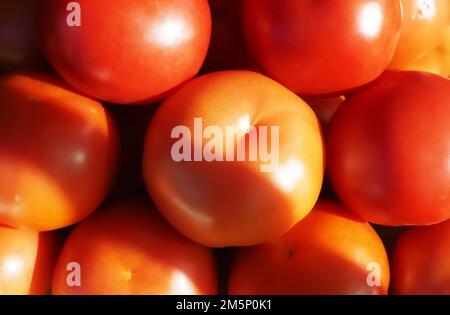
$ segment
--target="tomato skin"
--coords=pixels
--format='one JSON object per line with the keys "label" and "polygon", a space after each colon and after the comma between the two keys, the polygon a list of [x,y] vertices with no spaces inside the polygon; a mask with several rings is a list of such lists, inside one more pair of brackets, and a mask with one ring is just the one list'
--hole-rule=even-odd
{"label": "tomato skin", "polygon": [[[211,250],[186,239],[179,234],[160,217],[156,210],[144,203],[136,202],[129,202],[113,205],[100,211],[76,226],[64,245],[55,270],[52,289],[54,294],[61,295],[72,294],[114,294],[216,294],[218,285],[213,256]],[[65,267],[71,262],[77,262],[81,267],[81,287],[68,287],[65,280],[69,274]]]}
{"label": "tomato skin", "polygon": [[392,226],[434,224],[450,218],[450,169],[448,164],[450,128],[450,81],[446,78],[427,73],[414,72],[387,72],[373,83],[350,96],[334,116],[328,135],[328,168],[331,181],[337,194],[347,207],[361,217],[373,223]]}
{"label": "tomato skin", "polygon": [[19,68],[44,68],[46,63],[40,51],[37,38],[38,38],[35,25],[35,17],[37,9],[38,0],[17,0],[13,1],[0,1],[0,71],[10,71]]}
{"label": "tomato skin", "polygon": [[[321,188],[324,170],[324,154],[320,125],[312,110],[299,97],[265,76],[250,71],[224,71],[205,75],[190,82],[174,94],[159,108],[150,124],[144,144],[143,175],[148,190],[157,207],[170,223],[186,236],[204,245],[215,247],[254,245],[277,237],[284,233],[307,214],[316,202]],[[171,139],[172,128],[185,125],[194,133],[194,118],[202,118],[203,127],[217,126],[223,131],[229,126],[239,126],[242,119],[255,128],[266,126],[268,130],[279,126],[279,167],[273,172],[261,172],[260,166],[264,164],[259,158],[257,162],[245,161],[187,161],[175,162],[171,155],[172,146],[178,139]],[[217,149],[224,154],[227,148]],[[193,135],[189,143],[195,144]],[[255,212],[259,219],[255,222]],[[234,145],[236,154],[236,139]]]}
{"label": "tomato skin", "polygon": [[[347,216],[344,209],[336,203],[325,201],[319,201],[312,212],[283,236],[271,242],[252,247],[238,249],[232,265],[229,282],[229,294],[376,294],[386,294],[389,284],[389,265],[386,253],[381,241],[376,233],[370,225]],[[374,262],[378,263],[380,267],[380,286],[369,286],[366,281],[370,273],[367,265]]]}
{"label": "tomato skin", "polygon": [[62,77],[77,89],[91,96],[114,103],[123,104],[146,102],[163,97],[166,93],[192,77],[198,72],[204,60],[209,44],[211,28],[211,17],[207,0],[117,0],[113,1],[103,0],[80,0],[82,26],[68,27],[66,20],[69,12],[65,9],[70,0],[42,0],[39,12],[41,43],[44,51],[50,62]]}
{"label": "tomato skin", "polygon": [[450,220],[439,224],[425,227],[414,227],[410,228],[401,234],[395,245],[392,261],[393,275],[392,288],[394,294],[450,294],[450,259],[449,255],[450,241]]}
{"label": "tomato skin", "polygon": [[343,92],[365,84],[375,79],[385,70],[395,51],[401,25],[401,6],[398,0],[349,0],[345,1],[325,0],[321,1],[311,0],[243,0],[243,22],[247,43],[262,71],[295,92],[302,95],[319,95]]}
{"label": "tomato skin", "polygon": [[27,230],[19,230],[4,225],[0,225],[0,295],[29,295],[27,294],[41,295],[46,294],[50,288],[52,274],[54,265],[56,261],[58,248],[55,234],[50,232],[40,233]]}
{"label": "tomato skin", "polygon": [[0,223],[20,228],[26,228],[38,231],[54,230],[78,222],[95,210],[105,198],[113,181],[118,157],[118,140],[116,128],[108,113],[100,103],[73,92],[62,83],[47,75],[39,74],[11,74],[0,78],[0,156]]}
{"label": "tomato skin", "polygon": [[439,46],[444,36],[444,31],[447,25],[447,18],[449,5],[448,0],[429,0],[425,1],[409,0],[401,0],[403,11],[403,18],[399,42],[393,58],[389,66],[390,69],[397,70],[402,70],[410,64],[418,60]]}

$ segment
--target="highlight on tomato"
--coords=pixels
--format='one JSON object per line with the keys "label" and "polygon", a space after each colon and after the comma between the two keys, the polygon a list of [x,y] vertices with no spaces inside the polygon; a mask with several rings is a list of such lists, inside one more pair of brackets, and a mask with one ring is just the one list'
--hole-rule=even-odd
{"label": "highlight on tomato", "polygon": [[58,243],[54,232],[47,232],[41,233],[28,230],[15,229],[4,225],[0,225],[0,295],[40,295],[47,294],[50,289],[53,270],[57,257],[58,248]]}
{"label": "highlight on tomato", "polygon": [[106,109],[98,102],[78,94],[61,82],[49,75],[28,73],[6,74],[0,81],[0,223],[15,227],[41,231],[53,230],[77,223],[93,212],[106,198],[115,175],[118,156],[118,139],[115,125]]}
{"label": "highlight on tomato", "polygon": [[123,202],[106,207],[76,226],[64,244],[55,269],[51,293],[59,295],[123,295],[173,294],[180,295],[205,294],[216,294],[218,286],[215,263],[211,250],[184,238],[163,220],[154,208],[143,202]]}
{"label": "highlight on tomato", "polygon": [[211,26],[211,15],[207,0],[79,0],[75,2],[68,0],[41,0],[39,8],[39,24],[41,45],[46,56],[54,68],[64,79],[78,90],[93,97],[113,103],[124,104],[139,104],[162,98],[170,91],[197,74],[203,64],[210,40]]}
{"label": "highlight on tomato", "polygon": [[206,75],[189,82],[165,101],[156,113],[148,129],[144,145],[143,174],[147,188],[158,209],[171,224],[190,239],[210,247],[219,247],[253,245],[267,241],[285,233],[312,209],[319,195],[324,174],[324,153],[320,123],[311,108],[299,97],[278,83],[260,74],[247,71],[224,71]]}
{"label": "highlight on tomato", "polygon": [[346,206],[357,215],[373,223],[391,226],[418,225],[427,225],[439,223],[450,218],[450,169],[449,165],[450,147],[448,141],[450,137],[450,82],[447,78],[424,72],[393,72],[384,73],[378,80],[354,93],[340,106],[333,119],[329,130],[327,151],[330,157],[327,164],[331,182],[337,194]]}

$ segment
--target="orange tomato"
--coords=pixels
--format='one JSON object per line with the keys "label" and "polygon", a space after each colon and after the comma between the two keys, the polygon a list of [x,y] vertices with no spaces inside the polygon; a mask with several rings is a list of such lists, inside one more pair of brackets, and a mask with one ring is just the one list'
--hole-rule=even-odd
{"label": "orange tomato", "polygon": [[395,245],[392,261],[392,270],[393,276],[392,280],[393,290],[394,294],[450,294],[450,220],[436,225],[423,227],[412,227],[401,234]]}
{"label": "orange tomato", "polygon": [[[150,124],[144,144],[143,173],[148,191],[160,211],[173,226],[186,236],[202,244],[213,247],[222,247],[258,244],[280,236],[308,214],[316,202],[321,188],[324,170],[324,153],[320,125],[311,108],[296,95],[274,81],[260,74],[247,71],[224,71],[203,76],[188,83],[169,98],[158,110]],[[265,161],[259,155],[251,161],[249,157],[250,138],[258,138],[258,142],[266,144],[271,157]],[[176,144],[181,141],[186,142],[190,152],[183,150],[183,159],[176,163],[172,154]],[[206,144],[213,146],[211,159],[193,157],[196,150],[201,154],[208,150]],[[246,148],[246,157],[241,162],[237,160],[238,143]],[[184,136],[174,137],[178,128],[189,131],[192,137]],[[201,140],[207,129],[215,131],[216,136]],[[228,127],[242,132],[227,137],[226,132]],[[205,130],[196,133],[198,118]],[[262,172],[262,166],[269,166],[272,161],[274,168]],[[220,139],[221,144],[211,145],[211,138]],[[263,133],[262,128],[266,128],[265,137],[257,135]]]}
{"label": "orange tomato", "polygon": [[431,51],[437,48],[444,38],[444,31],[447,25],[448,6],[450,6],[448,0],[429,0],[425,1],[411,0],[402,0],[403,12],[403,18],[399,42],[396,51],[389,67],[390,69],[399,70],[403,70],[405,66],[418,60]]}
{"label": "orange tomato", "polygon": [[11,294],[15,295],[36,294],[45,294],[49,291],[53,269],[56,259],[58,246],[56,240],[55,235],[48,232],[42,233],[25,230],[20,230],[2,225],[0,225],[0,295]]}
{"label": "orange tomato", "polygon": [[83,219],[97,208],[106,196],[113,179],[118,153],[118,142],[116,128],[108,113],[100,103],[75,93],[62,83],[46,75],[22,74],[10,74],[0,79],[0,223],[40,231],[52,230],[73,224]]}
{"label": "orange tomato", "polygon": [[[213,294],[217,293],[217,277],[212,252],[208,249],[190,241],[181,236],[160,217],[155,210],[143,203],[121,203],[100,211],[78,225],[72,232],[64,245],[55,270],[52,288],[54,294]],[[80,268],[71,270],[72,263],[77,263]],[[79,272],[78,277],[70,272]]]}
{"label": "orange tomato", "polygon": [[239,249],[232,265],[229,282],[229,294],[386,294],[389,286],[389,263],[383,244],[377,234],[369,224],[346,215],[344,210],[337,204],[326,201],[319,201],[315,208],[308,216],[282,237],[268,243],[253,247]]}

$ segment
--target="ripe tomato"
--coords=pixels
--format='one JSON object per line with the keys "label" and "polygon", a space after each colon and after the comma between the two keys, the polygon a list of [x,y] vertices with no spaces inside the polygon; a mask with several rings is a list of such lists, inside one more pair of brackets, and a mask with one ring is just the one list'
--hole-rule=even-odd
{"label": "ripe tomato", "polygon": [[[39,13],[42,46],[50,62],[65,80],[84,93],[114,103],[139,103],[158,98],[196,74],[203,63],[209,44],[211,28],[211,17],[207,0],[79,0],[80,10],[67,11],[69,0],[42,0]],[[76,12],[80,12],[81,26],[69,26],[68,21]]]}
{"label": "ripe tomato", "polygon": [[[64,245],[55,270],[52,288],[54,294],[215,294],[217,290],[217,277],[212,252],[208,249],[186,239],[179,234],[163,220],[155,210],[142,203],[122,203],[102,210],[76,226]],[[71,270],[70,263],[78,263],[80,268]]]}
{"label": "ripe tomato", "polygon": [[344,1],[328,0],[243,0],[243,23],[247,42],[257,62],[263,71],[295,92],[304,95],[328,94],[351,89],[372,81],[384,71],[391,59],[396,46],[401,24],[401,7],[398,0],[348,0]]}
{"label": "ripe tomato", "polygon": [[394,56],[389,68],[394,69],[403,70],[405,66],[419,59],[437,47],[441,42],[444,36],[444,31],[447,25],[447,13],[449,4],[449,0],[401,0],[403,8],[403,19],[399,42]]}
{"label": "ripe tomato", "polygon": [[408,70],[411,71],[419,71],[428,72],[440,75],[444,72],[443,67],[443,62],[441,53],[436,49],[428,53],[424,56],[419,59],[409,63],[405,64],[399,68],[404,71]]}
{"label": "ripe tomato", "polygon": [[58,247],[54,233],[42,233],[25,230],[18,230],[6,226],[0,225],[0,295],[11,294],[15,295],[38,294],[40,295],[48,293],[51,283],[51,279],[54,265],[56,261]]}
{"label": "ripe tomato", "polygon": [[51,230],[74,224],[88,215],[97,208],[106,196],[113,179],[118,152],[118,141],[115,127],[109,115],[100,103],[75,93],[49,76],[29,74],[13,74],[3,77],[0,82],[0,222],[15,227],[24,227],[38,231]]}
{"label": "ripe tomato", "polygon": [[446,78],[431,74],[418,72],[386,72],[381,78],[348,98],[335,114],[328,133],[328,169],[332,184],[342,201],[354,212],[368,221],[383,225],[425,225],[437,223],[450,218],[450,169],[449,165],[450,147],[448,141],[450,137],[450,81]]}
{"label": "ripe tomato", "polygon": [[393,293],[398,294],[450,294],[450,257],[449,253],[450,245],[450,220],[436,225],[424,227],[413,227],[404,232],[399,238],[395,246],[392,263],[393,273]]}
{"label": "ripe tomato", "polygon": [[16,68],[33,67],[37,68],[44,67],[45,63],[44,59],[38,47],[37,34],[35,24],[35,18],[38,0],[16,0],[12,1],[0,1],[0,71],[4,70],[8,71]]}
{"label": "ripe tomato", "polygon": [[[159,108],[150,124],[144,145],[143,173],[148,191],[161,212],[177,229],[188,237],[202,244],[214,247],[252,245],[273,239],[286,232],[310,211],[318,198],[324,173],[324,154],[320,125],[312,110],[297,96],[279,84],[260,74],[246,71],[224,71],[203,76],[188,83],[173,95]],[[244,146],[245,157],[238,160],[237,153]],[[251,160],[249,151],[254,152],[256,145],[250,146],[251,141],[259,147]],[[237,130],[228,137],[226,129]],[[181,141],[186,144],[182,150],[177,146]],[[268,156],[261,155],[265,147]],[[186,132],[182,135],[178,133],[181,128]],[[182,152],[182,158],[174,156]]]}
{"label": "ripe tomato", "polygon": [[389,265],[386,253],[382,243],[377,234],[369,224],[358,221],[345,215],[345,211],[337,204],[323,201],[319,201],[315,208],[307,217],[292,228],[287,234],[276,240],[257,246],[238,249],[236,256],[232,265],[229,282],[229,294],[386,294],[389,284]]}
{"label": "ripe tomato", "polygon": [[242,32],[241,17],[241,10],[242,0],[209,0],[213,20],[211,41],[206,59],[202,71],[204,73],[222,70],[240,69],[257,70],[257,67],[246,46]]}

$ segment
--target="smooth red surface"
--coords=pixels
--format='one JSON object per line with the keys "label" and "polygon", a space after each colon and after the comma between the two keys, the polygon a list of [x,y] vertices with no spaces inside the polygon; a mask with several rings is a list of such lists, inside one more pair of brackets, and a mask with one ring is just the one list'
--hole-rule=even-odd
{"label": "smooth red surface", "polygon": [[77,89],[89,95],[114,103],[140,103],[161,97],[169,91],[195,75],[199,70],[204,60],[209,45],[211,29],[211,16],[207,0],[80,0],[82,26],[78,27],[68,27],[66,20],[69,13],[65,8],[70,1],[54,0],[42,0],[40,7],[40,21],[41,43],[50,62],[63,78]]}
{"label": "smooth red surface", "polygon": [[446,221],[436,225],[425,227],[414,227],[407,230],[401,235],[396,243],[392,260],[393,275],[392,288],[394,294],[450,294],[450,221]]}
{"label": "smooth red surface", "polygon": [[101,104],[93,100],[75,93],[64,84],[50,76],[39,74],[11,74],[0,78],[0,223],[40,231],[58,229],[75,223],[83,219],[95,210],[106,197],[114,177],[118,156],[118,140],[116,128],[109,114]]}
{"label": "smooth red surface", "polygon": [[[149,193],[161,212],[177,229],[188,237],[204,245],[218,247],[252,245],[267,241],[285,233],[311,210],[317,199],[321,188],[325,163],[322,136],[319,122],[311,109],[296,95],[274,81],[260,74],[247,71],[224,71],[202,76],[190,82],[174,94],[159,108],[150,124],[144,144],[143,174]],[[265,126],[270,130],[274,127],[279,127],[279,160],[278,167],[269,172],[261,172],[262,159],[241,161],[186,161],[175,162],[171,155],[172,145],[178,141],[171,138],[173,128],[187,125],[192,135],[190,143],[194,147],[194,119],[201,117],[203,128],[216,125],[224,134],[227,126],[239,127],[244,123],[245,128]],[[234,153],[237,153],[237,139],[245,142],[248,151],[248,135],[234,136]],[[217,152],[223,156],[228,149],[218,147]],[[272,130],[266,134],[271,137]]]}
{"label": "smooth red surface", "polygon": [[401,26],[401,8],[399,0],[347,0],[343,1],[329,0],[243,0],[243,22],[247,43],[262,71],[297,93],[304,95],[328,94],[349,90],[372,81],[384,71],[394,54]]}
{"label": "smooth red surface", "polygon": [[383,76],[373,83],[350,96],[340,107],[334,117],[328,135],[328,168],[331,181],[336,192],[341,199],[352,211],[368,221],[383,225],[425,225],[437,223],[450,218],[450,144],[450,81],[446,78],[431,74],[418,72],[386,72]]}
{"label": "smooth red surface", "polygon": [[[233,261],[229,282],[229,294],[235,294],[387,294],[389,283],[389,262],[382,242],[371,226],[346,215],[345,210],[338,204],[326,201],[319,201],[312,212],[282,237],[273,241],[257,246],[238,249]],[[371,263],[377,263],[380,268],[380,286],[368,286],[367,278],[371,278]]]}
{"label": "smooth red surface", "polygon": [[[117,204],[101,210],[82,223],[75,227],[64,245],[55,270],[52,289],[53,294],[135,294],[175,294],[179,295],[202,294],[216,294],[218,286],[214,260],[211,250],[190,241],[179,234],[161,218],[154,208],[143,203],[129,202]],[[81,286],[68,287],[66,280],[70,273],[66,268],[70,262],[77,262],[80,266]]]}

